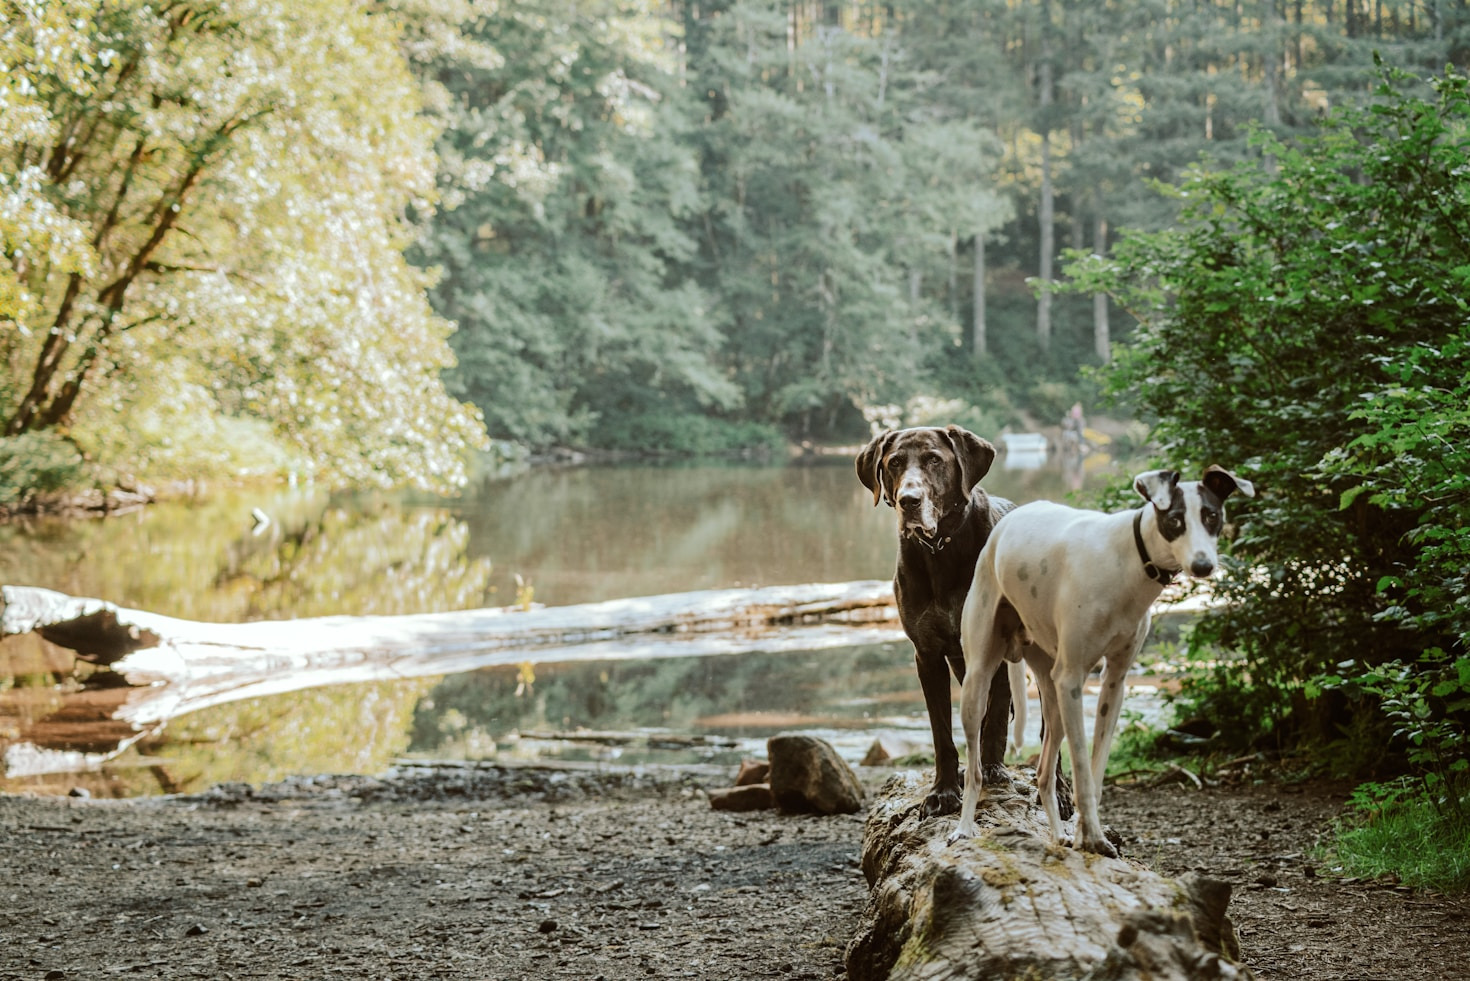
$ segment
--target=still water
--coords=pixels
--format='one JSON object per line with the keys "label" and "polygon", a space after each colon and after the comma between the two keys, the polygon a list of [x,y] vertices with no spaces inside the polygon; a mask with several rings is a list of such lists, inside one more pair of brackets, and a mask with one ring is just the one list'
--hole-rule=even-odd
{"label": "still water", "polygon": [[[556,606],[698,589],[890,578],[894,562],[894,516],[857,483],[849,457],[819,457],[783,465],[678,465],[544,469],[483,481],[455,500],[396,495],[329,495],[311,488],[222,494],[101,520],[33,520],[0,525],[0,583],[48,587],[176,617],[228,623],[269,618],[432,612],[530,602]],[[759,750],[767,735],[791,728],[819,732],[856,757],[877,733],[908,734],[927,742],[927,725],[906,642],[815,652],[608,662],[527,663],[451,676],[316,689],[228,704],[175,719],[119,752],[116,728],[67,725],[81,696],[55,650],[31,637],[0,643],[0,748],[6,755],[0,790],[65,791],[78,785],[109,796],[195,790],[229,779],[256,783],[292,774],[381,771],[397,758],[563,758],[732,762]],[[1002,456],[984,483],[991,492],[1023,501],[1097,489],[1125,478],[1098,455],[1066,466],[1054,459],[1042,467],[1007,469]]]}

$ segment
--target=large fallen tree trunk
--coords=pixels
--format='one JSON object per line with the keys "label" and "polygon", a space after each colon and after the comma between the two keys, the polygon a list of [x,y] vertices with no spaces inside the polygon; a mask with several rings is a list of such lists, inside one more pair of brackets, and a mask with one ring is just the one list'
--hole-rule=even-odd
{"label": "large fallen tree trunk", "polygon": [[1200,877],[1170,880],[1123,859],[1110,859],[1052,845],[1044,818],[1032,798],[989,799],[976,816],[985,833],[975,839],[945,844],[955,818],[920,819],[920,810],[928,785],[914,772],[891,777],[868,812],[861,863],[872,890],[857,933],[847,948],[848,977],[853,981],[1026,978],[1030,981],[1184,981],[1250,978],[1250,971],[1238,964],[1239,946],[1227,915],[1230,885]]}
{"label": "large fallen tree trunk", "polygon": [[495,608],[403,616],[342,616],[229,624],[188,621],[33,587],[0,586],[0,637],[31,632],[102,665],[134,688],[112,717],[139,726],[228,701],[317,686],[453,673],[506,663],[702,655],[751,651],[811,650],[899,639],[891,585],[883,580],[691,592],[541,609]]}

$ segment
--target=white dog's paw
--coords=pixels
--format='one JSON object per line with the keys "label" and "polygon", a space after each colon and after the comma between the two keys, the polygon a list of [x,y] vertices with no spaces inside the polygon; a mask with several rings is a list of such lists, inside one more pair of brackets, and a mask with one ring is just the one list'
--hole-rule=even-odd
{"label": "white dog's paw", "polygon": [[972,821],[961,821],[947,839],[947,844],[952,844],[958,841],[976,837],[979,833],[978,826]]}

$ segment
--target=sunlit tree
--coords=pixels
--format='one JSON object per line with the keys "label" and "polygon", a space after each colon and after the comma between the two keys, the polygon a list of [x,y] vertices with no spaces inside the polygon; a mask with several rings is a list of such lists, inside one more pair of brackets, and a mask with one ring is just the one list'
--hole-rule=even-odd
{"label": "sunlit tree", "polygon": [[0,269],[0,424],[6,437],[52,432],[106,470],[158,475],[293,469],[334,481],[448,485],[462,478],[467,452],[484,438],[476,412],[447,397],[438,375],[453,362],[446,340],[452,328],[428,309],[426,276],[401,257],[414,232],[405,212],[432,204],[435,133],[400,49],[398,22],[365,6],[296,0],[47,3],[5,1],[0,8],[0,55],[6,66],[0,96],[0,225],[8,260]]}

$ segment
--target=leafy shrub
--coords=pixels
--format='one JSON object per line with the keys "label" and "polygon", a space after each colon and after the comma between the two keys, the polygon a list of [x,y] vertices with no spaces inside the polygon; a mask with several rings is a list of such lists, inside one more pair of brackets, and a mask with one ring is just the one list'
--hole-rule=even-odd
{"label": "leafy shrub", "polygon": [[745,453],[780,453],[786,445],[785,437],[774,427],[756,422],[727,420],[693,413],[650,413],[622,417],[597,429],[592,436],[593,444],[606,449],[672,456],[718,456]]}
{"label": "leafy shrub", "polygon": [[1105,377],[1111,394],[1158,414],[1154,436],[1168,465],[1191,469],[1215,462],[1238,469],[1257,484],[1255,501],[1231,501],[1237,533],[1215,593],[1224,603],[1205,617],[1191,637],[1191,653],[1203,657],[1227,650],[1235,660],[1197,680],[1190,697],[1225,732],[1288,746],[1398,731],[1390,749],[1436,797],[1464,794],[1463,772],[1435,770],[1441,751],[1463,746],[1470,711],[1441,671],[1462,659],[1470,633],[1470,382],[1464,369],[1470,339],[1470,204],[1467,77],[1451,70],[1427,85],[1381,65],[1374,104],[1334,114],[1318,135],[1294,147],[1262,133],[1253,142],[1261,158],[1224,171],[1196,170],[1173,192],[1182,204],[1180,226],[1160,233],[1127,235],[1108,259],[1073,254],[1069,269],[1077,291],[1108,290],[1141,323]]}
{"label": "leafy shrub", "polygon": [[85,461],[72,443],[51,431],[27,433],[12,437],[0,438],[0,508],[22,506],[37,496],[76,486],[82,481],[86,468]]}
{"label": "leafy shrub", "polygon": [[887,429],[924,426],[958,425],[988,439],[993,439],[1006,427],[1017,421],[1017,413],[1002,390],[990,390],[973,402],[963,398],[942,398],[924,395],[913,397],[903,404],[869,406],[862,411],[872,433]]}

